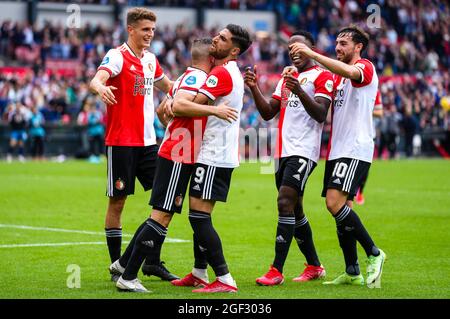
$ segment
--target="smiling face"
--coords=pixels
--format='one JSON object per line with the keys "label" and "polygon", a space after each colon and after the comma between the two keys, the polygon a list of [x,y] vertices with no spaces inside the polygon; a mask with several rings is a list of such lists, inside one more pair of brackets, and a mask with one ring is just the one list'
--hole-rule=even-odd
{"label": "smiling face", "polygon": [[[344,34],[339,34],[336,40],[336,46],[335,48],[337,59],[342,62],[349,64],[353,59],[356,53],[360,52],[362,45],[363,44],[357,44],[353,41],[351,33],[342,33]],[[358,49],[359,46],[359,51]]]}
{"label": "smiling face", "polygon": [[[293,64],[299,71],[305,68],[305,67],[310,61],[310,59],[300,54],[293,55],[290,51],[289,54],[291,60]],[[307,40],[304,36],[300,35],[293,35],[289,40],[288,46],[295,43],[301,43],[306,44],[309,48],[310,46],[311,49],[312,45],[309,40]]]}
{"label": "smiling face", "polygon": [[209,49],[209,54],[216,59],[219,60],[223,59],[227,57],[231,54],[234,54],[233,50],[237,50],[237,54],[240,50],[234,46],[232,39],[232,34],[229,30],[225,28],[225,29],[221,30],[218,35],[213,38],[212,43]]}
{"label": "smiling face", "polygon": [[131,25],[127,27],[130,39],[132,40],[135,45],[142,49],[150,47],[150,44],[154,36],[155,26],[157,24],[153,21],[146,19],[142,19]]}

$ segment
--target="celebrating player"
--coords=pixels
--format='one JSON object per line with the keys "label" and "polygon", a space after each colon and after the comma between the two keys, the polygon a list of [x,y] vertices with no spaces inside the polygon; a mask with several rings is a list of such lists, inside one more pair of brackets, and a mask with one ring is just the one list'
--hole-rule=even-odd
{"label": "celebrating player", "polygon": [[[237,112],[237,121],[229,122],[213,117],[208,118],[200,151],[190,183],[190,207],[189,218],[194,234],[194,251],[195,263],[192,272],[182,279],[173,281],[172,284],[179,286],[205,286],[192,291],[199,293],[236,292],[237,286],[228,269],[224,256],[220,238],[213,226],[211,216],[216,201],[226,201],[229,189],[233,169],[239,165],[238,152],[239,126],[239,115],[243,104],[244,82],[236,60],[238,56],[244,53],[251,44],[248,32],[240,26],[228,24],[213,40],[209,53],[215,58],[215,66],[193,102],[180,97],[175,99],[173,109],[176,116],[190,116],[205,107],[209,103],[215,106],[208,106],[214,108],[223,103],[230,105]],[[208,264],[212,267],[217,278],[211,284],[208,280],[207,269]]]}
{"label": "celebrating player", "polygon": [[356,213],[347,203],[348,199],[355,195],[361,179],[369,169],[374,151],[372,114],[378,87],[378,78],[374,66],[369,60],[361,58],[361,54],[368,46],[369,37],[363,30],[355,26],[349,26],[339,31],[336,43],[337,60],[326,57],[314,51],[303,43],[296,43],[289,45],[293,55],[298,54],[314,59],[335,74],[335,84],[336,90],[332,110],[332,130],[330,142],[330,150],[326,164],[322,196],[326,197],[326,204],[329,212],[335,217],[339,242],[343,252],[346,266],[345,272],[334,280],[323,284],[340,285],[344,284],[357,285],[364,285],[364,278],[360,272],[357,256],[356,240],[361,244],[367,254],[367,274],[366,283],[369,288],[380,287],[382,271],[386,256],[384,252],[377,247]]}
{"label": "celebrating player", "polygon": [[[90,85],[91,90],[99,95],[103,102],[107,104],[107,123],[105,143],[107,147],[108,164],[107,169],[107,195],[109,199],[105,223],[106,237],[111,263],[120,258],[122,235],[121,216],[127,196],[134,193],[136,176],[146,191],[152,188],[156,165],[156,160],[158,148],[153,124],[155,110],[153,102],[153,87],[155,86],[162,91],[168,93],[172,83],[165,75],[155,55],[147,51],[155,31],[156,15],[151,11],[144,8],[132,8],[127,15],[127,27],[128,37],[127,41],[119,47],[108,51]],[[111,280],[115,281],[119,278],[113,275]]]}
{"label": "celebrating player", "polygon": [[[256,279],[257,284],[268,286],[284,283],[283,268],[293,236],[295,238],[300,250],[306,258],[307,264],[302,274],[292,280],[302,282],[320,278],[325,276],[325,270],[322,266],[317,255],[313,240],[311,228],[303,209],[303,195],[307,180],[316,166],[319,156],[322,130],[332,98],[333,88],[332,74],[316,65],[310,58],[295,54],[290,54],[291,59],[296,69],[295,73],[284,76],[279,82],[269,102],[268,103],[258,87],[256,65],[253,72],[249,69],[245,75],[245,82],[251,91],[257,107],[262,116],[266,121],[271,119],[280,112],[278,127],[278,143],[276,153],[278,160],[278,168],[275,175],[278,192],[278,222],[275,246],[275,258],[268,272],[263,276]],[[314,38],[309,32],[297,31],[290,37],[289,44],[302,43],[309,47],[314,46]]]}

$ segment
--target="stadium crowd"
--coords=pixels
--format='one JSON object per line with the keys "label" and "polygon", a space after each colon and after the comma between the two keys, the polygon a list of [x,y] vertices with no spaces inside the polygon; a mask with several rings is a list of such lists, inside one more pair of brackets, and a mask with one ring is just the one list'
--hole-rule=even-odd
{"label": "stadium crowd", "polygon": [[[450,130],[449,102],[450,88],[450,31],[448,18],[450,11],[448,3],[437,1],[422,1],[391,0],[379,1],[381,9],[381,23],[379,28],[366,28],[372,37],[366,56],[375,64],[378,74],[382,76],[380,88],[386,117],[378,122],[378,143],[388,146],[392,156],[397,153],[396,148],[400,135],[404,138],[403,150],[409,157],[412,153],[412,136],[427,129],[439,129]],[[125,32],[119,22],[113,29],[87,24],[82,29],[70,29],[48,23],[41,28],[27,23],[15,23],[5,20],[0,27],[0,67],[27,66],[30,70],[14,75],[3,71],[0,77],[0,115],[5,124],[17,103],[25,105],[31,117],[31,110],[34,106],[41,112],[46,122],[63,124],[76,123],[86,99],[90,99],[88,84],[106,52],[124,41]],[[290,63],[285,41],[294,30],[300,28],[310,31],[317,39],[317,50],[334,57],[335,35],[340,27],[356,22],[364,27],[368,14],[365,9],[369,1],[341,0],[328,1],[329,11],[323,3],[315,0],[277,1],[231,1],[202,1],[212,8],[274,10],[282,17],[278,34],[256,32],[254,44],[242,59],[241,67],[258,64],[263,92],[269,97],[273,91],[282,68]],[[189,62],[189,43],[193,38],[215,34],[218,30],[188,29],[182,25],[157,29],[150,50],[156,54],[166,74],[173,80],[184,71]],[[255,107],[250,95],[246,95],[241,120],[242,128],[276,126],[276,121],[264,122]],[[197,1],[161,1],[129,0],[130,5],[173,5],[194,6]],[[62,60],[72,64],[71,73],[49,72],[52,62]],[[94,100],[97,109],[104,113],[106,109],[100,101]],[[106,4],[112,2],[105,0],[87,0],[82,2]],[[160,137],[165,133],[160,123],[155,123]],[[156,94],[155,105],[159,104],[162,94]]]}

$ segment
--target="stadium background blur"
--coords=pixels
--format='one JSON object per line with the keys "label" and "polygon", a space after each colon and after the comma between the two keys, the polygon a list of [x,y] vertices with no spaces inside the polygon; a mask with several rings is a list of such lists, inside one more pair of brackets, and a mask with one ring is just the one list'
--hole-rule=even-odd
{"label": "stadium background blur", "polygon": [[[394,140],[390,155],[385,149],[383,157],[440,156],[447,157],[450,152],[450,53],[449,2],[396,0],[362,1],[351,0],[243,1],[230,0],[218,1],[204,1],[88,0],[75,2],[86,4],[80,10],[81,18],[88,11],[110,8],[111,26],[92,18],[75,29],[50,15],[41,16],[51,5],[67,16],[66,8],[71,1],[22,2],[0,2],[0,127],[0,157],[4,158],[8,146],[9,134],[8,116],[17,104],[24,104],[29,111],[35,105],[45,118],[46,142],[46,155],[88,156],[84,104],[94,101],[95,107],[105,115],[105,107],[101,101],[92,97],[88,90],[88,84],[106,52],[124,42],[126,34],[122,18],[127,6],[147,6],[158,14],[158,10],[195,10],[195,20],[181,23],[164,24],[158,18],[156,33],[150,49],[158,58],[166,74],[173,80],[189,65],[189,44],[193,38],[214,34],[230,21],[220,21],[221,25],[205,26],[207,10],[218,9],[237,14],[268,14],[274,18],[274,30],[263,20],[256,19],[250,27],[255,43],[241,60],[240,67],[258,64],[262,92],[269,97],[273,91],[284,66],[290,64],[285,42],[296,28],[310,31],[316,38],[318,51],[333,57],[336,32],[342,27],[352,23],[360,24],[371,36],[371,41],[365,56],[374,63],[380,78],[384,117],[376,122],[378,146],[389,137]],[[255,108],[251,95],[246,94],[241,119],[241,128],[276,127],[277,121],[264,122]],[[369,4],[378,4],[382,20],[379,28],[367,28],[367,20],[371,13],[366,10]],[[6,11],[18,3],[23,13],[19,19]],[[323,147],[327,142],[330,128],[329,119],[323,133]],[[165,129],[156,121],[157,134],[161,139]],[[155,95],[155,106],[159,104],[162,95]],[[30,140],[25,151],[29,154]]]}

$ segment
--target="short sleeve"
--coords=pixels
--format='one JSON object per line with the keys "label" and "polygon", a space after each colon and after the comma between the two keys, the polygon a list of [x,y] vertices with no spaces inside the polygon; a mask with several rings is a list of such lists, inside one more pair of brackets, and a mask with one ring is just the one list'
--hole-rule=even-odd
{"label": "short sleeve", "polygon": [[317,97],[322,97],[330,100],[330,102],[333,98],[334,84],[332,73],[328,71],[322,71],[318,76],[314,82],[315,90],[314,96]]}
{"label": "short sleeve", "polygon": [[379,90],[378,89],[376,97],[375,102],[374,110],[382,110],[383,108],[381,97],[381,94]]}
{"label": "short sleeve", "polygon": [[189,73],[183,78],[181,82],[178,90],[181,90],[191,94],[196,95],[203,84],[204,84],[207,77],[207,74],[203,72],[199,71],[198,72],[194,71]]}
{"label": "short sleeve", "polygon": [[233,85],[232,79],[227,69],[222,66],[218,66],[213,69],[209,74],[206,80],[198,92],[205,94],[209,99],[214,100],[219,97],[228,95],[232,91]]}
{"label": "short sleeve", "polygon": [[282,77],[278,82],[277,86],[276,86],[275,90],[272,95],[272,98],[277,100],[281,101],[281,92],[284,81]]}
{"label": "short sleeve", "polygon": [[103,70],[107,71],[110,75],[111,77],[115,77],[116,76],[122,71],[123,61],[123,57],[120,51],[116,49],[110,49],[104,57],[99,67],[98,66],[98,70]]}
{"label": "short sleeve", "polygon": [[162,80],[164,77],[164,72],[157,58],[155,57],[156,68],[155,71],[154,82],[155,82]]}
{"label": "short sleeve", "polygon": [[359,87],[363,87],[371,83],[372,81],[373,76],[374,72],[374,68],[372,63],[366,59],[359,59],[353,66],[357,67],[361,74],[361,81],[357,81],[353,80],[351,82],[353,86],[359,88]]}

